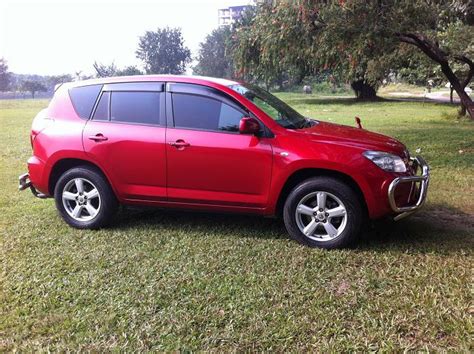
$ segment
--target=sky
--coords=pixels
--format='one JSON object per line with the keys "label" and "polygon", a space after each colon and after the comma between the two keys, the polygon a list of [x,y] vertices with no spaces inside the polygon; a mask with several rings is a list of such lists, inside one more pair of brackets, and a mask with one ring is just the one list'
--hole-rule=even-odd
{"label": "sky", "polygon": [[81,70],[83,74],[94,74],[92,64],[96,61],[106,64],[114,63],[119,67],[134,65],[141,67],[135,56],[139,37],[149,30],[155,30],[159,27],[180,27],[186,44],[196,57],[199,44],[213,29],[217,28],[217,10],[226,6],[247,4],[249,0],[205,0],[201,1],[181,0],[82,0],[49,0],[0,0],[0,56],[6,59],[11,72],[22,74],[56,75],[61,74],[73,74]]}

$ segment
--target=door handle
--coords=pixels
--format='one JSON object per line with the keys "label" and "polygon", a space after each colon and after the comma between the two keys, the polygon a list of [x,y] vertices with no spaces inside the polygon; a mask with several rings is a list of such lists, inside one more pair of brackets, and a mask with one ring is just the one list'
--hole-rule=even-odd
{"label": "door handle", "polygon": [[169,146],[170,145],[177,148],[179,150],[181,150],[185,148],[190,146],[190,144],[181,139],[178,140],[174,142],[169,142]]}
{"label": "door handle", "polygon": [[92,136],[87,137],[89,138],[89,139],[94,141],[97,142],[102,141],[106,141],[109,139],[102,134],[100,133],[97,134]]}

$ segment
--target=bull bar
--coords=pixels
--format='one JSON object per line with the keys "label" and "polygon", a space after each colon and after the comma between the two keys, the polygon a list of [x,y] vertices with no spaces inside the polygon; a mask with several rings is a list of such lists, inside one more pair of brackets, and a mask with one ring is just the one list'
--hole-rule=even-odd
{"label": "bull bar", "polygon": [[[397,221],[410,215],[419,210],[424,204],[426,200],[430,177],[430,170],[428,165],[424,159],[420,155],[409,159],[415,172],[415,176],[401,176],[394,179],[389,186],[388,191],[388,197],[391,208],[398,215],[393,219]],[[418,197],[415,203],[411,205],[399,207],[395,200],[395,193],[397,186],[404,183],[413,183],[410,192],[409,201],[414,193],[418,192]],[[420,167],[421,169],[421,175],[416,175]],[[421,184],[417,192],[417,184]]]}

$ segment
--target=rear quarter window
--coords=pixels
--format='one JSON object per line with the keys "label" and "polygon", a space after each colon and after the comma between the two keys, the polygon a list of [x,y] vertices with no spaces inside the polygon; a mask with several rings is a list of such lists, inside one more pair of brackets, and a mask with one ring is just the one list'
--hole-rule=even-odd
{"label": "rear quarter window", "polygon": [[98,96],[102,88],[102,85],[90,85],[88,86],[83,86],[71,88],[69,91],[69,94],[73,105],[76,112],[80,117],[87,120],[90,116]]}

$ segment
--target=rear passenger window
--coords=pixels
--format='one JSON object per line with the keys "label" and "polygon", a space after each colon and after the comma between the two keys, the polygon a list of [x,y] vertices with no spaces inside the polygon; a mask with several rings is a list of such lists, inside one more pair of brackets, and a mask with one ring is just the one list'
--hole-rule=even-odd
{"label": "rear passenger window", "polygon": [[109,106],[110,92],[104,92],[101,97],[95,111],[93,118],[93,120],[105,120],[105,121],[109,120]]}
{"label": "rear passenger window", "polygon": [[87,86],[83,86],[71,88],[69,92],[73,106],[77,113],[80,117],[85,119],[89,119],[98,96],[101,90],[102,85],[91,85]]}
{"label": "rear passenger window", "polygon": [[112,92],[111,95],[110,113],[111,121],[122,122],[146,124],[159,124],[160,92]]}
{"label": "rear passenger window", "polygon": [[227,104],[220,101],[202,96],[187,94],[173,93],[173,111],[175,127],[217,131],[238,132],[241,118],[245,116],[241,111]]}

